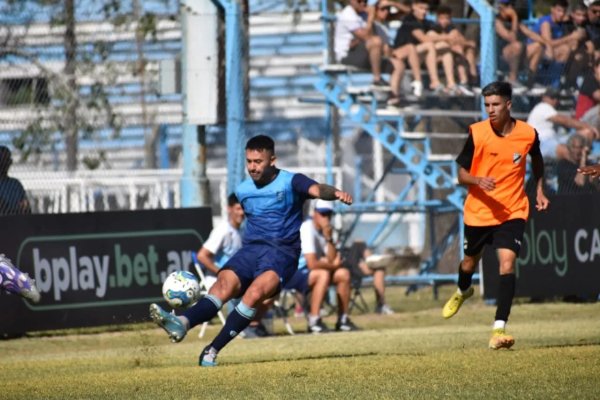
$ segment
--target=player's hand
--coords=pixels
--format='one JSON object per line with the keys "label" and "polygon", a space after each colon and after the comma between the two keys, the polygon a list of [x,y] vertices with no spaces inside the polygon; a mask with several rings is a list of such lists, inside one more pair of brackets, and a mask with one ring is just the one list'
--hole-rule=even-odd
{"label": "player's hand", "polygon": [[345,204],[349,205],[352,204],[353,200],[351,195],[349,193],[341,191],[337,191],[336,190],[335,195],[337,199]]}
{"label": "player's hand", "polygon": [[482,189],[485,191],[490,191],[494,190],[496,186],[495,179],[496,178],[490,177],[479,177],[477,180],[477,185]]}
{"label": "player's hand", "polygon": [[542,211],[547,209],[549,205],[550,201],[549,200],[545,195],[542,190],[538,190],[536,197],[536,208],[538,211]]}

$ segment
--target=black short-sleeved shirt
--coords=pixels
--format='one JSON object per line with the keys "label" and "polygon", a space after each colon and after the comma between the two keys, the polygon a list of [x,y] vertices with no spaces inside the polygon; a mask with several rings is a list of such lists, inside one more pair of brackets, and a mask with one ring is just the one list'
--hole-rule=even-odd
{"label": "black short-sleeved shirt", "polygon": [[558,188],[558,193],[565,194],[585,193],[596,192],[598,188],[587,180],[583,186],[578,185],[574,182],[577,172],[578,166],[570,161],[568,160],[562,159],[558,161],[556,168]]}
{"label": "black short-sleeved shirt", "polygon": [[[456,162],[467,171],[470,171],[474,152],[474,143],[473,138],[470,133],[462,150],[456,159]],[[530,149],[528,154],[533,155],[541,155],[539,136],[536,129],[534,143]]]}
{"label": "black short-sleeved shirt", "polygon": [[394,48],[398,48],[407,44],[413,44],[417,45],[421,42],[413,35],[413,31],[420,29],[425,33],[433,29],[434,24],[430,21],[426,20],[420,21],[411,13],[405,17],[400,28],[398,30],[394,42]]}
{"label": "black short-sleeved shirt", "polygon": [[457,28],[452,24],[451,24],[445,28],[436,23],[435,23],[431,29],[440,34],[446,34],[451,32]]}
{"label": "black short-sleeved shirt", "polygon": [[579,93],[585,95],[593,99],[593,94],[595,91],[600,89],[600,85],[594,75],[592,70],[591,72],[586,73]]}

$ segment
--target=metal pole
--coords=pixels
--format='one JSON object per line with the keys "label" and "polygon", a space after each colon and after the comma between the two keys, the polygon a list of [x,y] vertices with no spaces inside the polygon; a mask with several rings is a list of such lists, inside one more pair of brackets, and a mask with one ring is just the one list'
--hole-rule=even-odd
{"label": "metal pole", "polygon": [[228,193],[233,192],[237,186],[243,179],[245,175],[244,148],[246,136],[245,115],[246,93],[244,89],[244,80],[245,74],[243,61],[244,47],[247,41],[242,22],[242,9],[240,0],[218,1],[225,8],[226,44],[226,96],[227,100],[226,127],[228,179],[227,183]]}
{"label": "metal pole", "polygon": [[[199,190],[199,182],[197,178],[199,174],[199,167],[197,163],[198,146],[196,126],[189,123],[188,116],[184,113],[184,121],[182,127],[183,133],[182,142],[183,164],[183,172],[181,180],[181,207],[194,207],[200,205]],[[188,52],[191,51],[191,43],[188,43],[186,31],[189,29],[188,19],[185,13],[189,13],[189,11],[184,11],[182,22],[182,44],[181,65],[182,71],[188,70]],[[183,109],[188,110],[188,91],[192,89],[188,85],[186,73],[181,73],[182,85]]]}
{"label": "metal pole", "polygon": [[209,186],[209,181],[207,177],[207,156],[206,133],[206,127],[203,125],[197,127],[198,158],[197,162],[198,166],[199,202],[201,206],[210,206],[211,204]]}
{"label": "metal pole", "polygon": [[[481,23],[480,30],[480,57],[481,61],[480,74],[480,82],[482,87],[496,80],[497,63],[496,54],[495,9],[485,0],[468,0],[469,3],[475,10],[479,14]],[[481,104],[482,117],[487,118],[482,99]]]}

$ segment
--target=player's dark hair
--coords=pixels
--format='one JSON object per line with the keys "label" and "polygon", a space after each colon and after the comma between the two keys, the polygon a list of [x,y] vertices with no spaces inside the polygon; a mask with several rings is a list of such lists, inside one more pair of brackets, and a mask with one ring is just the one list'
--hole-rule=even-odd
{"label": "player's dark hair", "polygon": [[274,141],[269,137],[265,135],[257,135],[248,140],[245,150],[266,150],[273,154],[275,149]]}
{"label": "player's dark hair", "polygon": [[228,197],[227,202],[229,207],[231,207],[237,204],[239,204],[239,200],[235,194],[236,193],[231,193]]}
{"label": "player's dark hair", "polygon": [[512,87],[509,82],[500,81],[496,81],[489,84],[482,89],[482,96],[486,97],[496,95],[500,96],[508,100],[512,100]]}

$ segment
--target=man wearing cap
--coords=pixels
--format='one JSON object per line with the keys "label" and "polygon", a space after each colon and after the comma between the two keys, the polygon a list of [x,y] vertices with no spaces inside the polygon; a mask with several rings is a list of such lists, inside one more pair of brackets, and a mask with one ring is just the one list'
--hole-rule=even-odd
{"label": "man wearing cap", "polygon": [[551,87],[546,90],[540,101],[531,111],[526,122],[535,128],[539,135],[541,152],[543,157],[547,157],[559,159],[563,159],[568,157],[569,153],[565,144],[569,135],[561,135],[556,131],[555,126],[559,126],[569,129],[575,129],[577,133],[585,137],[591,144],[591,141],[599,138],[598,130],[594,127],[586,123],[570,117],[570,116],[558,113],[556,107],[559,101],[559,91]]}
{"label": "man wearing cap", "polygon": [[[300,228],[301,244],[301,257],[299,263],[299,268],[307,267],[310,272],[323,270],[328,273],[331,283],[336,286],[338,313],[338,319],[335,327],[336,331],[352,331],[357,329],[348,316],[351,289],[350,278],[350,271],[343,266],[341,255],[335,245],[331,220],[333,213],[333,202],[319,199],[315,203],[311,218],[304,221]],[[311,311],[309,315],[309,331],[314,332],[313,326],[318,325],[323,331],[328,330],[320,319],[319,313],[315,314]],[[319,311],[323,296],[315,309]]]}

